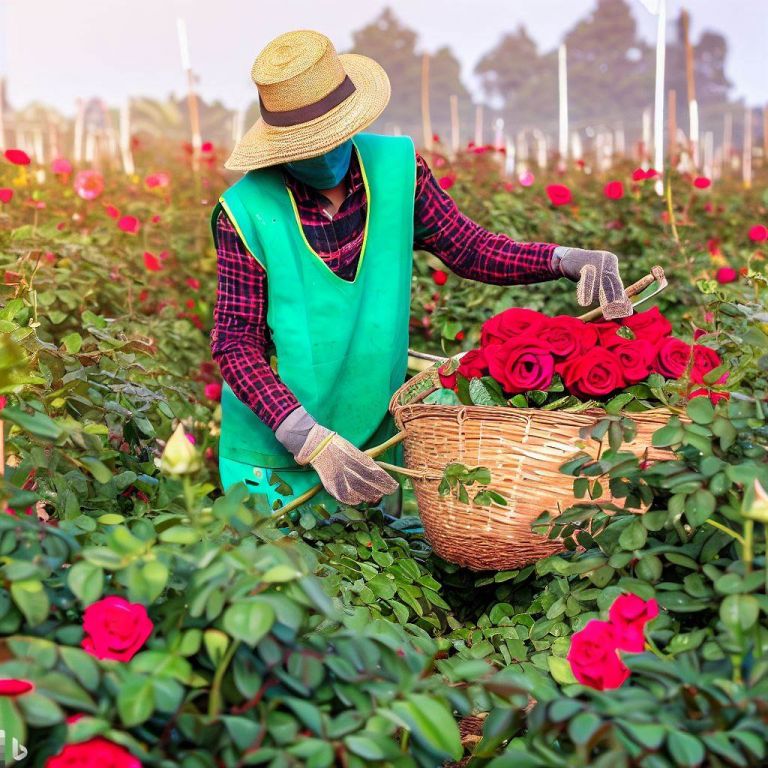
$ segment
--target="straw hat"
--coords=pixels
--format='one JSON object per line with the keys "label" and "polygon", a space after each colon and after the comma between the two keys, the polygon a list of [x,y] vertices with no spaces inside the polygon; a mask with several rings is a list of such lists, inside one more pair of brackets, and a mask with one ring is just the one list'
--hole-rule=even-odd
{"label": "straw hat", "polygon": [[281,35],[269,43],[256,58],[251,71],[251,76],[258,89],[262,115],[237,144],[225,164],[227,169],[245,171],[320,155],[338,146],[374,121],[386,107],[391,93],[389,80],[383,68],[371,58],[354,54],[338,54],[329,38],[315,31],[299,30]]}

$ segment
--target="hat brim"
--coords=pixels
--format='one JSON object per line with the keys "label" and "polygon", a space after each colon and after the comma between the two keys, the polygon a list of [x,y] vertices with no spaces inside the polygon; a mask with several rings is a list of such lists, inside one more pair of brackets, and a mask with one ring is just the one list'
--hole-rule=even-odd
{"label": "hat brim", "polygon": [[341,103],[322,116],[294,126],[280,127],[269,125],[261,117],[248,130],[236,145],[224,165],[229,170],[247,171],[318,156],[333,149],[372,123],[383,111],[390,99],[391,87],[387,74],[381,66],[371,58],[356,54],[341,54],[339,57],[347,74],[355,86],[355,91]]}

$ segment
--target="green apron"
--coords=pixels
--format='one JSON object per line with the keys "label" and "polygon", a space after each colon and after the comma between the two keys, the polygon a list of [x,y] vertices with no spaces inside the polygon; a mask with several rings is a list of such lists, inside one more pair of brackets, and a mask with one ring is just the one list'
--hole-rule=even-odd
{"label": "green apron", "polygon": [[[414,146],[410,138],[360,134],[352,138],[359,158],[367,197],[367,218],[356,278],[350,282],[335,275],[306,241],[293,197],[284,183],[279,166],[250,171],[223,193],[212,214],[213,232],[220,209],[224,209],[250,253],[266,270],[268,294],[267,322],[275,349],[278,375],[309,413],[319,422],[363,449],[379,444],[395,432],[387,410],[390,397],[406,378],[413,246],[413,213],[416,171]],[[222,421],[219,448],[221,477],[224,488],[244,480],[254,492],[266,493],[270,504],[278,499],[286,503],[319,481],[314,470],[299,467],[272,432],[225,384],[222,393]],[[272,469],[291,487],[291,495],[278,495],[269,483]],[[318,500],[335,503],[326,494]]]}

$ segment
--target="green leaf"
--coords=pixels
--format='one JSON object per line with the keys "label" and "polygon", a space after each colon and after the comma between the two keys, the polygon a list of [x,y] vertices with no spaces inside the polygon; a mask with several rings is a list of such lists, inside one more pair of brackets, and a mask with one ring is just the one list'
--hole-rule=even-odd
{"label": "green leaf", "polygon": [[687,406],[687,414],[695,424],[708,425],[712,423],[714,418],[714,408],[708,396],[699,396],[690,400]]}
{"label": "green leaf", "polygon": [[344,744],[350,752],[368,761],[392,760],[397,758],[400,752],[397,746],[390,737],[379,733],[363,731],[357,734],[351,735],[344,738]]}
{"label": "green leaf", "polygon": [[261,577],[261,581],[268,583],[283,583],[295,580],[303,575],[298,571],[294,567],[284,564],[280,564],[268,569]]}
{"label": "green leaf", "polygon": [[83,456],[79,459],[85,466],[93,477],[100,483],[104,484],[109,483],[113,476],[112,471],[102,462],[97,458],[90,456]]}
{"label": "green leaf", "polygon": [[634,399],[634,395],[627,393],[622,393],[611,399],[606,405],[605,409],[608,414],[613,415],[619,414],[624,408],[627,405]]}
{"label": "green leaf", "polygon": [[575,677],[571,668],[570,664],[566,658],[550,655],[547,658],[547,663],[550,673],[556,682],[562,685],[567,685],[574,684],[578,682]]}
{"label": "green leaf", "polygon": [[688,768],[694,768],[702,763],[705,757],[705,751],[704,746],[700,740],[692,735],[675,729],[668,737],[668,748],[670,753],[674,760],[676,765]]}
{"label": "green leaf", "polygon": [[484,377],[481,379],[472,379],[469,384],[469,394],[472,401],[475,405],[484,406],[506,406],[506,400],[497,382],[489,377]]}
{"label": "green leaf", "polygon": [[42,582],[35,580],[12,581],[10,588],[11,594],[16,605],[32,627],[42,623],[48,616],[50,608],[49,600]]}
{"label": "green leaf", "polygon": [[34,436],[46,441],[53,442],[57,441],[65,432],[64,428],[44,413],[36,412],[30,414],[14,406],[6,406],[3,410],[3,419],[12,422],[27,432]]}
{"label": "green leaf", "polygon": [[729,630],[737,634],[749,630],[757,621],[760,610],[759,601],[753,595],[733,594],[725,597],[720,607],[720,618]]}
{"label": "green leaf", "polygon": [[69,568],[67,575],[67,584],[75,596],[86,606],[96,602],[100,598],[104,588],[104,571],[98,566],[83,560]]}
{"label": "green leaf", "polygon": [[83,340],[81,335],[76,332],[71,332],[62,338],[62,342],[66,350],[70,354],[75,354],[79,352],[82,346]]}
{"label": "green leaf", "polygon": [[568,733],[575,744],[580,745],[586,745],[602,725],[602,721],[597,715],[592,712],[581,712],[568,724]]}
{"label": "green leaf", "polygon": [[228,634],[234,638],[243,642],[253,648],[271,629],[275,621],[275,612],[271,605],[257,599],[244,599],[234,602],[225,612],[223,618],[223,627]]}
{"label": "green leaf", "polygon": [[647,531],[640,519],[635,519],[622,531],[618,541],[619,545],[624,549],[629,551],[640,549],[645,545],[647,538]]}
{"label": "green leaf", "polygon": [[694,527],[699,527],[705,523],[711,516],[714,512],[716,504],[716,498],[709,490],[703,489],[699,489],[687,497],[685,507],[685,511],[686,517],[690,525]]}
{"label": "green leaf", "polygon": [[452,714],[443,703],[424,694],[410,694],[405,701],[396,701],[391,706],[392,711],[404,722],[416,743],[425,748],[442,760],[459,760],[463,753],[458,726]]}
{"label": "green leaf", "polygon": [[151,716],[155,706],[154,688],[151,677],[132,677],[121,683],[117,697],[117,709],[123,724],[129,728],[143,723]]}

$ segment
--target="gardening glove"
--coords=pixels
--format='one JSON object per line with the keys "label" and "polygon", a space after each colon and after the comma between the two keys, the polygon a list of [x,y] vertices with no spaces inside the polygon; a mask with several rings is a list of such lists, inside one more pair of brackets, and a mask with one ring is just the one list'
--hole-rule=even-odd
{"label": "gardening glove", "polygon": [[318,475],[322,484],[328,493],[342,503],[353,506],[366,502],[373,503],[397,490],[399,483],[377,465],[373,459],[336,433],[318,424],[302,406],[289,414],[275,432],[276,438],[294,457],[299,465],[311,465]]}
{"label": "gardening glove", "polygon": [[554,269],[570,279],[577,282],[577,299],[580,305],[586,307],[599,301],[604,318],[610,320],[630,316],[633,312],[631,300],[626,296],[619,271],[618,259],[616,255],[607,251],[596,251],[558,246],[553,253],[552,265]]}

